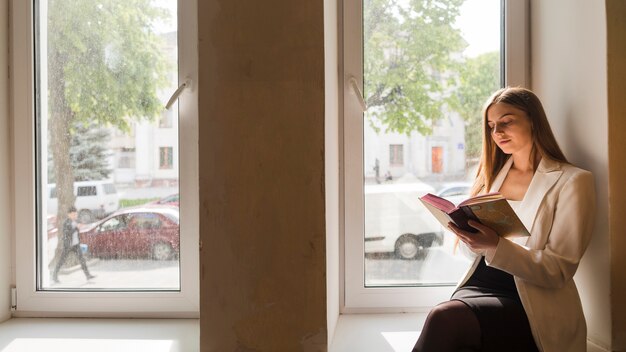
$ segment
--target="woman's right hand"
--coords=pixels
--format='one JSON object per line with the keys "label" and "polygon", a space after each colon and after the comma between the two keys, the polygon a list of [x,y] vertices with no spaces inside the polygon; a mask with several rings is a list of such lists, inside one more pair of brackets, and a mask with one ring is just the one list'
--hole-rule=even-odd
{"label": "woman's right hand", "polygon": [[467,223],[472,227],[478,230],[478,232],[472,233],[461,229],[452,222],[448,222],[448,228],[458,236],[460,240],[464,243],[475,253],[482,253],[488,250],[495,250],[498,244],[500,238],[494,230],[474,220],[471,220]]}

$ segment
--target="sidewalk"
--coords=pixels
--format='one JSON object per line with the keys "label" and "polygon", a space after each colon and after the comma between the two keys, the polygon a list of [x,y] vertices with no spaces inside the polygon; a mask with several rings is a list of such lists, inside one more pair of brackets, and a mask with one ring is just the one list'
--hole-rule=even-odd
{"label": "sidewalk", "polygon": [[46,254],[42,259],[43,263],[42,280],[43,289],[111,289],[118,290],[151,289],[176,290],[180,289],[179,259],[161,261],[149,259],[102,259],[86,256],[87,267],[92,275],[97,275],[94,279],[87,281],[80,264],[62,268],[59,272],[60,283],[52,283],[51,276],[53,268],[49,268],[48,265],[54,256],[58,239],[54,237],[48,240]]}
{"label": "sidewalk", "polygon": [[53,283],[48,280],[43,280],[43,289],[93,289],[98,290],[102,289],[125,290],[180,290],[179,260],[158,261],[149,259],[89,259],[87,263],[90,273],[97,276],[93,279],[87,280],[79,265],[64,269],[59,272],[59,283]]}

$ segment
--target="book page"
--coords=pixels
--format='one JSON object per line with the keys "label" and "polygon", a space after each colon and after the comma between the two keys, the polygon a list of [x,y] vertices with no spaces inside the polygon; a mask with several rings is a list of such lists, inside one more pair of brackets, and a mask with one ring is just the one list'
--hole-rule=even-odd
{"label": "book page", "polygon": [[491,228],[503,237],[513,237],[530,236],[530,234],[504,197],[496,200],[485,202],[479,204],[469,205],[469,207],[474,214],[479,218],[481,223]]}
{"label": "book page", "polygon": [[500,193],[496,192],[491,192],[493,193],[490,193],[479,195],[469,198],[466,200],[460,203],[459,206],[476,204],[484,202],[491,201],[499,199],[504,199],[504,198]]}
{"label": "book page", "polygon": [[433,205],[421,198],[419,198],[420,200],[424,205],[435,217],[446,230],[448,226],[449,221],[450,222],[454,222],[453,221],[447,213]]}

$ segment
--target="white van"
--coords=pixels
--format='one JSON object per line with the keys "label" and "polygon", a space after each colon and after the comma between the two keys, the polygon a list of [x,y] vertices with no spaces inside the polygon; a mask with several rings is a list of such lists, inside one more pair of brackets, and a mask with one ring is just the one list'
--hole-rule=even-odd
{"label": "white van", "polygon": [[[83,223],[87,223],[92,222],[98,218],[102,218],[115,211],[119,208],[119,196],[113,182],[106,180],[101,180],[97,181],[79,181],[74,183],[74,194],[76,197],[75,206],[78,211],[78,220]],[[47,215],[57,215],[58,202],[56,188],[56,184],[48,184],[47,195]]]}
{"label": "white van", "polygon": [[435,193],[434,188],[424,183],[412,183],[410,184],[386,184],[366,185],[364,190],[365,196],[365,253],[394,253],[396,257],[403,259],[421,259],[425,257],[429,248],[443,245],[443,230],[439,223],[419,201],[419,197],[429,193]]}

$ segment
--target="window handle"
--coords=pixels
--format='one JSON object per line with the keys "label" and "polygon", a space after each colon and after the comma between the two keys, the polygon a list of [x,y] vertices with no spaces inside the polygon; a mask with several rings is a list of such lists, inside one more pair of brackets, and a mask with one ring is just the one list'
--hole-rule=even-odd
{"label": "window handle", "polygon": [[367,112],[367,105],[364,99],[362,92],[356,79],[354,76],[350,76],[349,81],[350,84],[352,88],[353,92],[356,96],[362,108],[363,112]]}
{"label": "window handle", "polygon": [[169,110],[183,92],[185,88],[191,87],[191,83],[192,83],[191,79],[188,79],[180,85],[174,92],[170,98],[165,106],[165,109]]}

